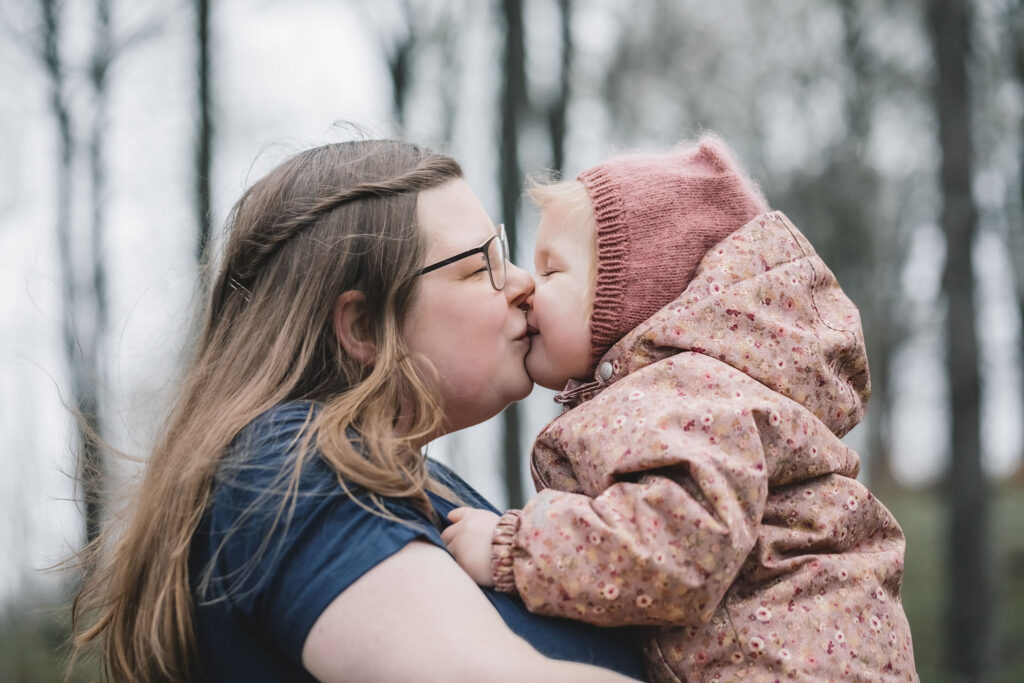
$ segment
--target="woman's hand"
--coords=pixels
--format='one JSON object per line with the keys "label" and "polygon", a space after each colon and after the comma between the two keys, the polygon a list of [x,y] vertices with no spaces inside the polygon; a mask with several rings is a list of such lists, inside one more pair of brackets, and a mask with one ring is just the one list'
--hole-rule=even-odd
{"label": "woman's hand", "polygon": [[499,519],[498,515],[486,510],[466,507],[453,509],[446,517],[453,523],[441,532],[441,536],[448,549],[459,565],[478,585],[488,587],[495,585],[492,573],[492,538]]}

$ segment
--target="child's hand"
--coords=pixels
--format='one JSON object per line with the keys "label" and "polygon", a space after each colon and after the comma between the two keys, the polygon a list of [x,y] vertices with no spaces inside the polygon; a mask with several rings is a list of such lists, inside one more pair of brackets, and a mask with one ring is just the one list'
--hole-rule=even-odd
{"label": "child's hand", "polygon": [[453,524],[442,531],[441,537],[450,552],[464,571],[480,586],[490,587],[494,585],[491,562],[491,550],[492,538],[499,516],[489,511],[466,507],[461,507],[451,511],[447,517]]}

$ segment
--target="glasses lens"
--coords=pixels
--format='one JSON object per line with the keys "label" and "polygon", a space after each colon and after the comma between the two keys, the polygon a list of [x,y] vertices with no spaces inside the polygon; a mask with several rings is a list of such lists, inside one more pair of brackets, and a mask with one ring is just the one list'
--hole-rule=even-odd
{"label": "glasses lens", "polygon": [[496,290],[502,290],[505,284],[506,274],[506,265],[508,257],[507,250],[507,241],[503,224],[499,228],[499,234],[498,239],[492,239],[489,244],[487,253],[489,269],[492,284]]}

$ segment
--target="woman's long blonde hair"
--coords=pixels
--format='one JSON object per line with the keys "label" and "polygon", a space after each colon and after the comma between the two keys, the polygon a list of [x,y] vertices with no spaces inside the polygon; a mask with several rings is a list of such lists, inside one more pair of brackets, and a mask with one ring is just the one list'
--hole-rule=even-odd
{"label": "woman's long blonde hair", "polygon": [[[409,498],[429,511],[426,492],[433,484],[415,445],[439,430],[443,416],[428,382],[417,370],[401,339],[401,325],[414,296],[425,247],[414,217],[418,193],[462,176],[458,163],[447,157],[397,141],[361,141],[328,145],[304,151],[285,161],[247,190],[231,211],[223,260],[209,296],[200,333],[178,396],[153,450],[124,528],[106,530],[84,553],[85,578],[71,610],[77,649],[99,646],[112,680],[185,681],[195,672],[193,605],[188,563],[191,540],[205,513],[216,473],[230,443],[245,425],[276,404],[295,399],[313,400],[322,406],[311,425],[318,451],[343,480],[381,497]],[[355,361],[340,347],[331,322],[336,297],[349,289],[365,293],[366,328],[377,349],[372,368]],[[362,450],[357,450],[345,435],[350,427],[360,432]]]}

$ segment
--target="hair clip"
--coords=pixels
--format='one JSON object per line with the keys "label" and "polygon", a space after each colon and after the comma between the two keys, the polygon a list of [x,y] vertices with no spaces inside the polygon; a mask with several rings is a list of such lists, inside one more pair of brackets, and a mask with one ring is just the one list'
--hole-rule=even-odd
{"label": "hair clip", "polygon": [[247,303],[250,302],[251,292],[243,285],[232,276],[228,280],[228,284],[231,289],[239,293]]}

